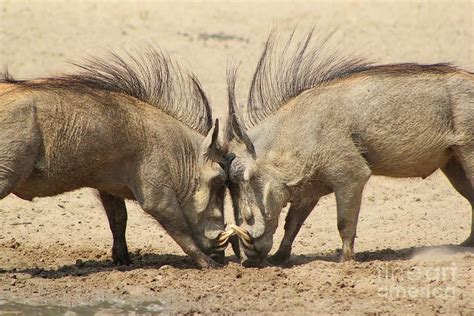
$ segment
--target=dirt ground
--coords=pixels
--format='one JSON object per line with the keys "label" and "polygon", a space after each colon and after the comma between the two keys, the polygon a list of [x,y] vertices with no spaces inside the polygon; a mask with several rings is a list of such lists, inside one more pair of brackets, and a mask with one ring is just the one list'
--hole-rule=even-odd
{"label": "dirt ground", "polygon": [[[134,264],[128,267],[115,267],[110,260],[111,236],[105,214],[90,189],[27,202],[11,195],[0,202],[0,313],[24,311],[47,314],[64,313],[169,313],[355,313],[404,312],[430,314],[440,312],[474,314],[474,250],[456,246],[470,234],[471,210],[469,203],[456,193],[442,174],[438,172],[426,179],[405,179],[371,178],[365,190],[356,245],[358,262],[342,264],[337,263],[340,242],[336,226],[334,195],[323,198],[305,223],[296,241],[291,261],[286,267],[242,268],[228,248],[229,264],[222,269],[199,271],[154,220],[144,214],[136,204],[128,202],[129,218],[127,237]],[[70,70],[67,61],[104,53],[109,49],[134,49],[147,42],[158,45],[198,75],[216,108],[221,110],[225,105],[225,70],[228,61],[242,60],[242,77],[248,81],[265,38],[272,26],[287,34],[297,25],[301,30],[314,25],[319,32],[339,31],[343,51],[354,52],[378,62],[451,62],[474,72],[474,1],[351,1],[243,2],[69,1],[52,1],[0,0],[0,64],[6,65],[17,78],[34,78]],[[280,227],[274,239],[277,245],[283,233]]]}

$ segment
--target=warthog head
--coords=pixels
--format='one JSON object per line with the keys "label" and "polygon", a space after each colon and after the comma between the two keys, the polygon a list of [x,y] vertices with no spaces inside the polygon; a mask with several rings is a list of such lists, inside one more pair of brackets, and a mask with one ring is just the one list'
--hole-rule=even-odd
{"label": "warthog head", "polygon": [[231,195],[237,224],[240,229],[233,229],[240,238],[240,255],[243,265],[250,266],[258,264],[265,259],[272,247],[273,241],[273,235],[278,225],[279,214],[288,202],[289,195],[287,185],[279,180],[278,175],[274,173],[261,162],[249,137],[240,128],[240,132],[235,133],[237,137],[233,138],[229,145],[229,154],[233,159],[228,171],[228,185]]}
{"label": "warthog head", "polygon": [[183,207],[194,211],[188,217],[192,223],[195,238],[202,250],[208,253],[221,250],[227,245],[227,238],[220,238],[224,231],[224,216],[223,212],[224,204],[226,173],[226,160],[218,155],[221,151],[217,141],[217,137],[219,129],[219,122],[217,119],[202,143],[199,157],[198,169],[199,167],[196,189],[189,203],[189,207]]}
{"label": "warthog head", "polygon": [[227,178],[226,184],[231,194],[235,217],[235,225],[229,225],[231,229],[222,235],[222,240],[232,234],[239,236],[239,249],[237,255],[241,256],[242,264],[248,266],[257,264],[265,259],[272,247],[273,241],[273,235],[277,227],[279,214],[288,201],[289,196],[287,185],[279,180],[278,173],[272,171],[272,167],[265,164],[265,157],[259,157],[259,152],[256,152],[255,147],[249,136],[239,123],[235,109],[234,85],[236,80],[230,75],[229,86],[229,117],[227,121],[227,126],[223,129],[224,137],[215,137],[224,140],[222,145],[215,148],[215,157],[225,157],[220,162],[226,170]]}
{"label": "warthog head", "polygon": [[[195,200],[200,206],[196,207],[200,212],[204,225],[197,224],[194,226],[204,228],[203,235],[207,240],[201,240],[201,248],[208,249],[212,245],[218,249],[226,248],[230,236],[235,235],[239,237],[239,255],[244,265],[254,265],[259,263],[266,257],[272,246],[272,238],[278,224],[278,216],[282,208],[287,204],[288,192],[286,185],[278,182],[278,177],[263,165],[259,165],[259,159],[250,138],[240,126],[231,113],[226,127],[220,131],[226,137],[219,137],[219,127],[217,122],[203,143],[204,155],[207,158],[202,166],[200,189],[196,192]],[[228,229],[224,231],[222,213],[225,190],[225,183],[230,190],[235,217],[235,225],[227,219]]]}

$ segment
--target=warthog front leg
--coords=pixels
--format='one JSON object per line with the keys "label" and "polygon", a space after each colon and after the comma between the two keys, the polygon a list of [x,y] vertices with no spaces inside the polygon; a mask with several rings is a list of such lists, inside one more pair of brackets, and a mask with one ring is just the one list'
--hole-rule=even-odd
{"label": "warthog front leg", "polygon": [[310,203],[302,205],[296,204],[291,204],[287,214],[284,228],[285,230],[284,236],[280,244],[278,251],[270,258],[270,262],[274,264],[280,264],[285,262],[289,260],[291,253],[292,245],[302,225],[317,203],[319,199],[317,198]]}
{"label": "warthog front leg", "polygon": [[131,263],[127,247],[126,238],[127,212],[125,203],[123,199],[102,191],[99,191],[99,195],[108,218],[110,228],[112,232],[113,238],[112,256],[114,263],[128,265]]}
{"label": "warthog front leg", "polygon": [[347,177],[345,182],[337,185],[334,189],[336,198],[337,210],[337,225],[342,241],[342,253],[341,262],[349,261],[354,259],[354,242],[356,235],[358,219],[360,208],[363,189],[370,176],[371,173],[368,167],[364,165],[363,170],[355,175],[349,176],[350,172],[346,173]]}

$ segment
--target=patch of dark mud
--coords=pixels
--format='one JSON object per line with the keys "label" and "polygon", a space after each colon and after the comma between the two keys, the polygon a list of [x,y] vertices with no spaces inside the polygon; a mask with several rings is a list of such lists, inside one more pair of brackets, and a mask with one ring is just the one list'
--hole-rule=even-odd
{"label": "patch of dark mud", "polygon": [[79,304],[79,305],[71,307],[45,304],[33,305],[18,302],[0,301],[0,315],[17,315],[15,314],[52,316],[57,315],[93,315],[97,314],[108,315],[126,314],[141,315],[151,315],[166,311],[166,308],[161,301],[142,303],[134,303],[122,301],[108,302],[104,302],[94,305]]}
{"label": "patch of dark mud", "polygon": [[56,279],[71,276],[86,276],[100,272],[117,271],[130,271],[138,269],[157,269],[171,267],[182,270],[197,269],[193,261],[188,256],[168,255],[163,255],[148,253],[143,254],[131,254],[132,265],[115,265],[110,259],[102,260],[85,260],[77,259],[74,264],[68,264],[49,268],[41,267],[36,267],[20,269],[15,268],[11,269],[0,269],[0,274],[7,274],[16,273],[27,274],[33,277],[38,277],[46,279]]}

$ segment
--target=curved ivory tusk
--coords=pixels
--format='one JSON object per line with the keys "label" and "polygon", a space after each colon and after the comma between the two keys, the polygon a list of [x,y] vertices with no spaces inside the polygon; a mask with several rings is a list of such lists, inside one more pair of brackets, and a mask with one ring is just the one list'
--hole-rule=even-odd
{"label": "curved ivory tusk", "polygon": [[238,235],[238,236],[242,241],[245,247],[249,249],[254,249],[254,246],[252,242],[252,238],[249,233],[245,230],[233,224],[228,225],[229,229],[225,231],[224,231],[219,235],[217,240],[218,242],[218,247],[216,250],[221,251],[219,250],[224,250],[227,246],[230,237],[234,235]]}
{"label": "curved ivory tusk", "polygon": [[220,241],[218,241],[218,246],[220,246],[224,245],[229,242],[229,239],[228,238]]}
{"label": "curved ivory tusk", "polygon": [[245,230],[235,225],[231,224],[229,226],[234,230],[237,235],[249,243],[253,242],[252,241],[252,238],[248,232],[248,231]]}
{"label": "curved ivory tusk", "polygon": [[216,250],[217,251],[222,251],[226,249],[227,248],[227,244],[225,244],[225,245],[217,247]]}
{"label": "curved ivory tusk", "polygon": [[231,236],[235,234],[236,233],[232,230],[228,230],[230,231],[225,231],[220,234],[218,238],[219,243],[220,242],[223,241],[227,241]]}
{"label": "curved ivory tusk", "polygon": [[254,249],[254,245],[253,244],[249,242],[245,239],[242,238],[241,240],[245,247],[252,250]]}
{"label": "curved ivory tusk", "polygon": [[226,248],[228,242],[230,237],[236,234],[236,233],[231,227],[231,229],[224,231],[219,235],[217,240],[218,242],[218,250],[222,250]]}

